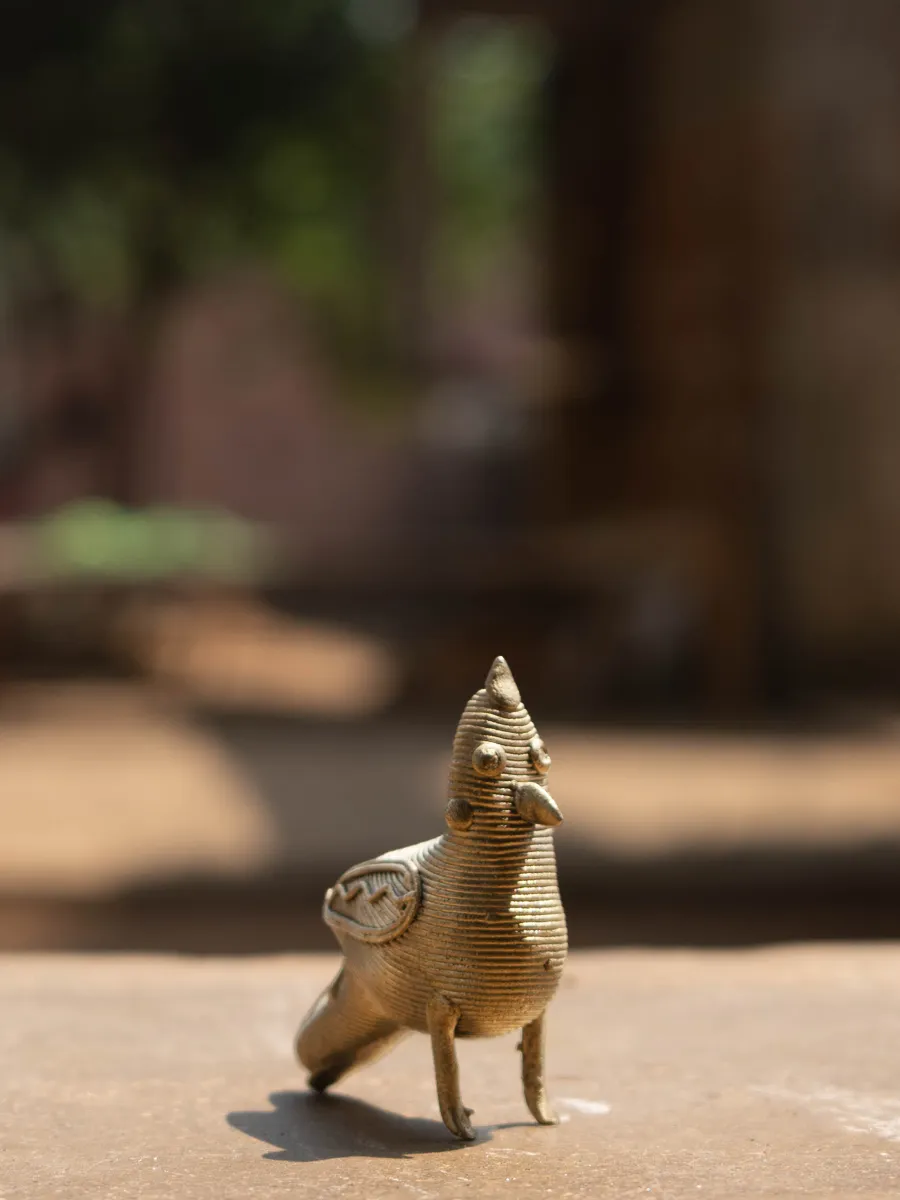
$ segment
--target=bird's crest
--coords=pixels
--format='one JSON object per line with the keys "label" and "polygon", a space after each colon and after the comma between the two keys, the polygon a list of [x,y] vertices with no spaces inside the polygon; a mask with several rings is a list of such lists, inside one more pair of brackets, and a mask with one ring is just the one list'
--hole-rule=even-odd
{"label": "bird's crest", "polygon": [[521,698],[519,690],[508,664],[503,656],[498,656],[494,661],[486,679],[485,690],[491,701],[492,705],[506,712],[513,712],[521,703]]}

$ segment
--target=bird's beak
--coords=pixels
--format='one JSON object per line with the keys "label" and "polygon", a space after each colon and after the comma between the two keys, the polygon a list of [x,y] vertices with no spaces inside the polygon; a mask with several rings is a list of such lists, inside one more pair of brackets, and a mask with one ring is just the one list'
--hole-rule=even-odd
{"label": "bird's beak", "polygon": [[548,792],[541,786],[533,782],[515,784],[513,791],[515,806],[520,816],[529,821],[547,826],[555,826],[561,823],[563,818],[558,806]]}

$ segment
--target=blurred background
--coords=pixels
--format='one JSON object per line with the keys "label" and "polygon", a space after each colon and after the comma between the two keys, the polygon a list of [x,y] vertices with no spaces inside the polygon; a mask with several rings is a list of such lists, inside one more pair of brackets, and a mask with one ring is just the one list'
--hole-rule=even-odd
{"label": "blurred background", "polygon": [[318,913],[322,889],[353,861],[439,833],[454,723],[497,653],[506,655],[554,758],[553,788],[567,819],[557,838],[574,942],[729,944],[797,937],[900,937],[900,8],[880,0],[266,0],[230,6],[205,0],[7,0],[0,54],[0,949],[147,949],[246,953],[331,945]]}

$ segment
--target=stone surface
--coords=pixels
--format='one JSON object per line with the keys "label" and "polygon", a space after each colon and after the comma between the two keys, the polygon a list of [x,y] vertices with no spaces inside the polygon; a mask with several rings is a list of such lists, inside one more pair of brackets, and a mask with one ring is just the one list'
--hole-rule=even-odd
{"label": "stone surface", "polygon": [[10,956],[0,960],[0,1195],[5,1200],[112,1198],[180,1200],[339,1196],[370,1197],[755,1197],[895,1197],[900,1189],[900,1113],[896,1068],[900,1049],[900,946],[783,948],[729,953],[621,952],[573,956],[550,1021],[550,1086],[564,1123],[553,1129],[531,1124],[520,1095],[514,1037],[460,1045],[465,1099],[474,1107],[479,1139],[469,1146],[456,1143],[438,1119],[427,1041],[413,1036],[384,1060],[345,1080],[339,1094],[321,1099],[306,1093],[289,1048],[298,1018],[335,968],[337,957],[237,960]]}

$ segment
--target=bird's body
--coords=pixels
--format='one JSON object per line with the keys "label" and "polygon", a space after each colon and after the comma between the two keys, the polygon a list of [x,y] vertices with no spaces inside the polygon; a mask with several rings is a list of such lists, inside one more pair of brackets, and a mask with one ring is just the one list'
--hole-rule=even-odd
{"label": "bird's body", "polygon": [[496,1036],[523,1027],[523,1076],[528,1104],[539,1121],[553,1120],[542,1090],[543,1014],[559,983],[567,948],[565,919],[558,888],[551,826],[561,819],[553,801],[536,780],[545,775],[550,763],[503,659],[497,660],[485,686],[469,701],[455,740],[446,833],[435,839],[381,856],[346,872],[327,894],[323,913],[345,953],[341,971],[304,1021],[297,1039],[298,1057],[312,1071],[310,1083],[321,1090],[350,1069],[383,1053],[407,1030],[431,1033],[442,1114],[452,1131],[465,1138],[473,1135],[459,1098],[453,1037]]}
{"label": "bird's body", "polygon": [[372,946],[345,933],[337,935],[347,962],[367,988],[375,1003],[409,1029],[428,1033],[427,1002],[435,990],[452,998],[461,1010],[456,1036],[494,1036],[510,1032],[540,1015],[557,988],[566,954],[564,918],[557,888],[546,886],[551,877],[555,880],[555,859],[550,829],[534,828],[501,832],[502,840],[486,831],[473,848],[473,839],[452,831],[430,841],[384,856],[387,860],[408,863],[418,872],[421,890],[418,915],[400,941]]}

